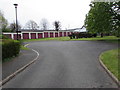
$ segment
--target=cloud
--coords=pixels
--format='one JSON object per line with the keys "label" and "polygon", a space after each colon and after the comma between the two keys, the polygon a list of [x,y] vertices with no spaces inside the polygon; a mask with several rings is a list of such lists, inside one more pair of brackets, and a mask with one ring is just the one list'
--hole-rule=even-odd
{"label": "cloud", "polygon": [[43,18],[46,18],[51,24],[51,28],[52,26],[52,22],[56,20],[59,20],[61,23],[63,28],[73,28],[80,27],[84,24],[85,14],[87,14],[90,8],[89,6],[90,2],[90,0],[59,0],[1,0],[0,2],[0,6],[3,12],[4,11],[5,16],[11,24],[15,19],[15,9],[13,5],[14,3],[18,3],[18,19],[20,23],[24,26],[27,21],[32,19],[33,20],[40,24],[40,20]]}

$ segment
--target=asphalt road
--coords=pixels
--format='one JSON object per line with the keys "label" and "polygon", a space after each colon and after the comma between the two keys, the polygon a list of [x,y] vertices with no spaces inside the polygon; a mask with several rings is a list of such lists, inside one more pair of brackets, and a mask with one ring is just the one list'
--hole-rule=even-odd
{"label": "asphalt road", "polygon": [[40,55],[37,61],[19,74],[3,86],[3,88],[116,88],[117,86],[115,83],[109,76],[101,66],[98,60],[98,58],[101,53],[102,52],[106,50],[117,48],[117,45],[115,44],[108,43],[101,41],[41,41],[39,42],[30,42],[28,47],[34,49],[39,52]]}

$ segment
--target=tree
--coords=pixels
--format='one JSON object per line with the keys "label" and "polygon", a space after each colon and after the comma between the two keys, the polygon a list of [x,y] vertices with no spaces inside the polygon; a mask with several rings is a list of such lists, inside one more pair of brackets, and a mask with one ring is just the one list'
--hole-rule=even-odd
{"label": "tree", "polygon": [[53,24],[55,28],[56,31],[60,30],[61,25],[60,22],[61,21],[55,21]]}
{"label": "tree", "polygon": [[30,20],[26,23],[25,28],[27,28],[32,30],[36,30],[38,27],[37,23],[35,21],[31,20]]}
{"label": "tree", "polygon": [[3,31],[9,31],[7,27],[8,25],[7,18],[6,20],[2,12],[0,10],[0,27],[1,31],[5,32]]}
{"label": "tree", "polygon": [[92,2],[90,5],[91,8],[89,12],[86,16],[85,23],[85,25],[88,31],[92,33],[101,33],[101,37],[103,37],[103,33],[110,33],[112,30],[113,29],[112,26],[113,23],[112,18],[113,11],[111,7],[112,5],[112,3],[104,2]]}
{"label": "tree", "polygon": [[113,31],[112,32],[118,37],[120,37],[120,1],[118,2],[113,2],[112,8],[113,10],[113,18],[112,16],[113,22]]}
{"label": "tree", "polygon": [[[15,28],[16,30],[16,23],[14,22],[12,23],[11,23],[9,27],[11,31],[12,32],[16,32]],[[18,22],[18,30],[22,29],[21,28],[20,24]]]}
{"label": "tree", "polygon": [[49,26],[47,19],[43,18],[41,21],[41,24],[42,30],[47,30]]}

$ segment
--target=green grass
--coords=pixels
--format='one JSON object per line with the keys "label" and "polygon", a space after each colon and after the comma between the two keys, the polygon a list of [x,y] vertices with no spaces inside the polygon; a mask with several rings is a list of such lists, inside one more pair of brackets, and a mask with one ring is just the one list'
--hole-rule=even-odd
{"label": "green grass", "polygon": [[[95,38],[79,38],[79,39],[70,39],[69,37],[56,37],[56,38],[27,39],[27,40],[22,40],[24,42],[25,41],[29,42],[29,41],[50,41],[50,40],[57,40],[57,41],[108,41],[108,42],[112,42],[115,43],[118,42],[118,39],[120,39],[120,38],[118,38],[114,36],[105,36],[105,37],[102,37],[102,38],[99,36]],[[119,41],[120,41],[120,40]]]}
{"label": "green grass", "polygon": [[55,38],[47,38],[35,39],[26,39],[22,40],[23,42],[26,41],[26,42],[33,41],[48,41],[52,40],[59,41],[65,41],[70,40],[69,37],[57,37]]}
{"label": "green grass", "polygon": [[119,57],[118,52],[120,49],[120,48],[118,49],[112,50],[107,51],[101,54],[101,57],[100,57],[102,61],[106,66],[118,79],[119,81],[120,79],[120,72],[118,74],[118,71],[120,71],[120,67],[119,69],[118,66],[118,60],[120,60],[120,56],[119,58],[118,55]]}
{"label": "green grass", "polygon": [[29,50],[29,48],[25,47],[22,45],[21,46],[21,50]]}
{"label": "green grass", "polygon": [[113,36],[105,36],[101,38],[99,35],[98,37],[92,38],[86,38],[74,39],[72,40],[94,40],[92,41],[96,40],[94,41],[98,40],[102,40],[100,41],[105,40],[114,40],[119,39],[117,37]]}

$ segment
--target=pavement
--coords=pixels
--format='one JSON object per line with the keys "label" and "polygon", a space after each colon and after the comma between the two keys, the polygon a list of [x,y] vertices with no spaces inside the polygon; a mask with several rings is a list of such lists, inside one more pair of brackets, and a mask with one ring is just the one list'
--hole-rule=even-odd
{"label": "pavement", "polygon": [[[40,41],[42,42],[37,41],[35,42],[29,42],[30,45],[28,47],[33,49],[37,51],[40,55],[35,63],[30,65],[30,66],[16,76],[11,80],[4,85],[3,84],[3,88],[115,88],[119,87],[117,85],[105,71],[101,66],[99,62],[99,55],[104,51],[117,48],[117,45],[115,44],[107,43],[103,41]],[[7,63],[5,64],[3,68],[4,72],[8,73],[11,69],[11,65],[12,67],[12,69],[17,67],[19,66],[17,62],[14,65],[16,66],[13,66],[12,65],[12,61],[11,64],[7,65]],[[25,62],[31,60],[31,58],[30,58],[32,54],[28,54],[30,52],[27,52],[28,55],[25,60],[24,56],[23,58],[22,56],[20,61],[19,59],[19,62]],[[17,60],[18,60],[18,56],[16,59]],[[4,68],[9,67],[6,69]],[[5,75],[4,73],[3,77]],[[20,54],[23,55],[25,54]],[[15,60],[13,62],[14,63]]]}
{"label": "pavement", "polygon": [[3,80],[8,76],[12,74],[17,71],[17,70],[21,68],[25,65],[29,63],[31,61],[36,57],[36,53],[29,49],[30,50],[21,50],[19,55],[11,60],[6,62],[2,64],[2,80]]}

